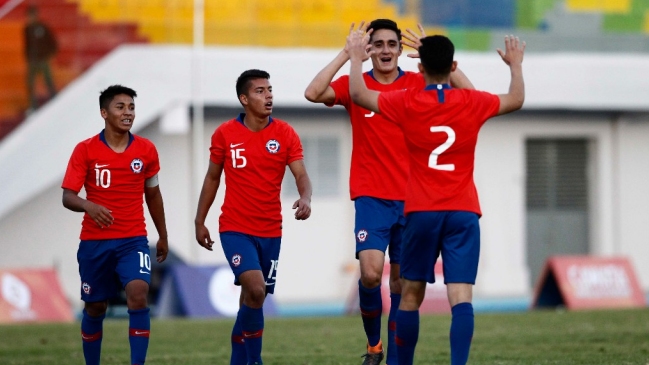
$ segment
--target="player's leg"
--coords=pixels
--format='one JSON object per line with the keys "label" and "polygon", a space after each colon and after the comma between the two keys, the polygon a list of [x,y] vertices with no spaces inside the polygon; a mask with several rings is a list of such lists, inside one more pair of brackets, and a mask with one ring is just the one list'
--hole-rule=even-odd
{"label": "player's leg", "polygon": [[405,224],[400,261],[401,267],[401,282],[402,288],[401,299],[396,317],[396,338],[398,361],[398,365],[412,365],[419,332],[419,309],[425,295],[426,282],[435,282],[434,268],[440,249],[439,233],[443,225],[443,219],[439,213],[431,212],[417,212],[408,214]]}
{"label": "player's leg", "polygon": [[260,238],[235,232],[222,232],[220,236],[225,255],[235,276],[235,284],[242,286],[242,303],[236,320],[240,323],[246,351],[248,364],[261,364],[262,339],[264,327],[263,305],[266,294],[273,292],[281,238]]}
{"label": "player's leg", "polygon": [[356,214],[355,219],[356,253],[360,267],[359,294],[359,301],[362,320],[367,339],[367,351],[363,365],[379,364],[384,357],[381,339],[381,317],[383,310],[383,304],[381,292],[381,287],[385,257],[385,253],[391,238],[391,229],[395,222],[394,203],[391,201],[368,197],[359,197],[354,201]]}
{"label": "player's leg", "polygon": [[143,365],[145,361],[149,343],[150,329],[150,311],[147,298],[149,289],[151,272],[151,263],[150,252],[146,237],[134,237],[119,240],[120,244],[117,253],[117,266],[116,271],[124,285],[126,295],[129,318],[129,341],[131,353],[131,365]]}
{"label": "player's leg", "polygon": [[390,308],[388,318],[388,347],[386,359],[386,365],[393,365],[398,364],[397,350],[395,338],[396,334],[396,316],[401,298],[401,295],[400,260],[403,230],[405,222],[405,218],[403,214],[403,202],[399,201],[394,201],[394,208],[396,221],[391,230],[391,238],[389,246],[390,274]]}
{"label": "player's leg", "polygon": [[414,353],[418,341],[419,327],[419,308],[424,299],[426,284],[424,281],[413,281],[402,278],[402,294],[400,303],[396,315],[396,336],[395,340],[398,348],[397,352],[398,364],[402,365],[412,365],[414,360]]}
{"label": "player's leg", "polygon": [[[230,365],[247,365],[247,355],[241,322],[240,317],[240,310],[239,310],[236,318],[233,327],[231,335],[231,350]],[[240,309],[243,302],[243,293],[241,293],[239,303]]]}
{"label": "player's leg", "polygon": [[472,288],[476,278],[479,258],[480,236],[478,218],[476,214],[468,212],[450,212],[448,216],[442,253],[445,280],[447,284],[447,293],[452,312],[452,319],[450,331],[451,365],[462,365],[467,364],[474,330],[474,315],[472,303]]}

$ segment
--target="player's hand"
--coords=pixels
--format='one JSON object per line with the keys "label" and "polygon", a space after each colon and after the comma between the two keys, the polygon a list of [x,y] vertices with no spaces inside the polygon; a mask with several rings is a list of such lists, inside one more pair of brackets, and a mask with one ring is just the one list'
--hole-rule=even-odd
{"label": "player's hand", "polygon": [[156,245],[156,259],[158,263],[161,263],[166,260],[168,253],[169,249],[168,248],[168,239],[166,238],[159,238]]}
{"label": "player's hand", "polygon": [[296,209],[295,214],[295,219],[298,220],[305,220],[309,218],[311,213],[311,211],[310,200],[305,198],[300,198],[293,204],[292,209]]}
{"label": "player's hand", "polygon": [[[365,21],[361,21],[359,25],[357,30],[355,30],[355,23],[351,23],[349,33],[350,34],[355,31],[362,32],[360,31],[365,32]],[[344,51],[348,54],[349,54],[348,49],[348,45],[346,42],[344,49]]]}
{"label": "player's hand", "polygon": [[[355,31],[352,23],[345,47],[350,59],[358,59],[363,62],[370,58],[376,51],[370,50],[371,46],[369,44],[370,36],[373,30],[371,29],[367,31],[364,30],[363,27],[358,27],[360,28]],[[364,22],[360,23],[364,25]]]}
{"label": "player's hand", "polygon": [[414,58],[420,58],[419,52],[419,48],[422,44],[421,39],[426,37],[425,31],[422,25],[418,23],[419,34],[409,28],[406,28],[406,33],[403,33],[402,36],[404,40],[402,40],[402,44],[414,49],[417,53],[411,53],[407,55],[407,57]]}
{"label": "player's hand", "polygon": [[104,228],[109,227],[113,223],[114,219],[112,215],[110,210],[105,207],[89,201],[86,201],[84,208],[85,211],[91,218],[100,228]]}
{"label": "player's hand", "polygon": [[505,52],[498,48],[497,51],[500,56],[505,63],[509,66],[522,64],[526,43],[519,40],[519,38],[512,35],[506,35],[505,38]]}
{"label": "player's hand", "polygon": [[214,243],[210,236],[209,230],[207,228],[204,224],[196,224],[195,231],[197,243],[209,251],[213,251],[212,247]]}

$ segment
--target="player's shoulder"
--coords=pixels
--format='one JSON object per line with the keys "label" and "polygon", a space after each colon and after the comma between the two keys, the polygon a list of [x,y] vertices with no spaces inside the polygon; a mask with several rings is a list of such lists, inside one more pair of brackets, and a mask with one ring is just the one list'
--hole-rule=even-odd
{"label": "player's shoulder", "polygon": [[83,150],[87,150],[93,148],[97,143],[101,143],[101,141],[99,137],[99,134],[98,134],[91,137],[85,139],[77,143],[75,147],[75,151],[78,150],[82,149]]}
{"label": "player's shoulder", "polygon": [[293,132],[294,128],[286,121],[285,120],[273,117],[272,120],[273,125],[274,123],[274,127],[281,131],[289,131]]}

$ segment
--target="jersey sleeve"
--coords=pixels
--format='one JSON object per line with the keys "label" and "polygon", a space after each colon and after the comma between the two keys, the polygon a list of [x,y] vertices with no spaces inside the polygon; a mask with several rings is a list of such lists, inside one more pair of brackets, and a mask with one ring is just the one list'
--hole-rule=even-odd
{"label": "jersey sleeve", "polygon": [[349,92],[349,79],[348,75],[344,75],[333,81],[330,85],[335,93],[335,101],[331,104],[324,104],[330,107],[334,105],[342,105],[346,107],[351,104],[351,98]]}
{"label": "jersey sleeve", "polygon": [[295,161],[304,159],[303,151],[303,147],[300,140],[299,136],[293,128],[289,126],[287,131],[289,144],[289,150],[287,158],[287,165]]}
{"label": "jersey sleeve", "polygon": [[216,164],[223,165],[225,160],[225,150],[226,152],[225,138],[223,134],[223,125],[219,126],[212,136],[211,140],[210,153],[210,161]]}
{"label": "jersey sleeve", "polygon": [[406,90],[395,90],[397,91],[381,92],[378,99],[378,104],[379,112],[385,119],[398,125],[400,125],[402,121],[407,120],[405,114],[406,108],[403,107],[406,105]]}
{"label": "jersey sleeve", "polygon": [[149,153],[149,159],[150,161],[145,171],[145,178],[148,179],[156,175],[160,170],[160,165],[159,156],[156,147],[151,142]]}
{"label": "jersey sleeve", "polygon": [[482,91],[472,90],[473,106],[474,112],[476,116],[480,116],[479,120],[483,121],[483,123],[490,118],[496,116],[498,112],[500,105],[500,99],[497,95]]}
{"label": "jersey sleeve", "polygon": [[86,178],[87,170],[87,145],[83,143],[79,143],[75,148],[69,160],[68,164],[61,187],[65,189],[69,189],[78,193],[83,186]]}

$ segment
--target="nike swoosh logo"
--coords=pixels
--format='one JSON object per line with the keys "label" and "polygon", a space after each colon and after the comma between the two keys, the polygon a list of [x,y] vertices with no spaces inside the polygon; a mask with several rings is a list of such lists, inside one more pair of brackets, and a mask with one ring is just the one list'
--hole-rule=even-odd
{"label": "nike swoosh logo", "polygon": [[135,331],[134,334],[137,335],[147,334],[149,332],[147,331]]}
{"label": "nike swoosh logo", "polygon": [[267,286],[271,286],[276,284],[274,283],[267,283],[266,281],[265,285]]}
{"label": "nike swoosh logo", "polygon": [[230,145],[230,148],[234,148],[239,146],[243,144],[244,143],[233,144],[232,142]]}
{"label": "nike swoosh logo", "polygon": [[258,336],[259,334],[259,330],[258,332],[252,333],[248,334],[250,333],[244,333],[244,337],[249,337]]}
{"label": "nike swoosh logo", "polygon": [[101,165],[100,165],[96,163],[95,166],[96,169],[102,168],[108,166],[109,166],[109,164]]}
{"label": "nike swoosh logo", "polygon": [[141,269],[140,268],[140,273],[145,274],[150,274],[150,273]]}

